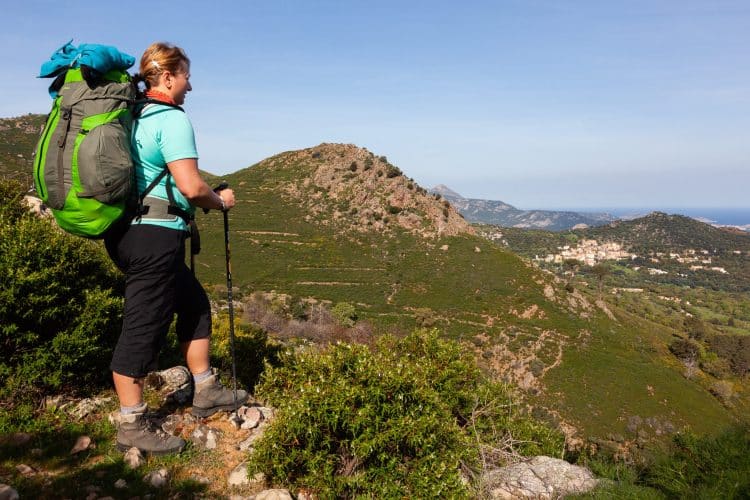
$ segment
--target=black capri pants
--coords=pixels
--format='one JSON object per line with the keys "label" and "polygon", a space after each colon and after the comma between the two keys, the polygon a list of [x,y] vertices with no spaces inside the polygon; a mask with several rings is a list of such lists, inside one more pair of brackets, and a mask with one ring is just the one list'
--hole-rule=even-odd
{"label": "black capri pants", "polygon": [[175,314],[177,315],[176,333],[180,342],[211,337],[211,315],[210,304],[205,291],[185,263],[185,242],[188,232],[163,227],[152,224],[123,224],[109,232],[105,238],[105,245],[112,260],[126,276],[125,297],[122,331],[115,349],[110,367],[116,373],[139,379],[158,368],[158,357]]}

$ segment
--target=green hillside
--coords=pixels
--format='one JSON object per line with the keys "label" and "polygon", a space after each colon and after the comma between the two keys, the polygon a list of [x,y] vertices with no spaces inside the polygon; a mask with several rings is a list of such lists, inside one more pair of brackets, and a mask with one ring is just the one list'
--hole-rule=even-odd
{"label": "green hillside", "polygon": [[45,120],[45,116],[31,114],[20,117],[14,118],[0,118],[0,175],[4,177],[16,177],[26,184],[31,182],[32,157],[38,139]]}
{"label": "green hillside", "polygon": [[[444,203],[421,192],[410,180],[400,175],[389,178],[376,172],[388,170],[387,164],[363,149],[340,145],[322,145],[315,148],[282,154],[225,177],[236,190],[240,204],[231,212],[233,279],[244,291],[265,290],[328,301],[354,303],[361,318],[384,328],[411,329],[426,315],[449,336],[466,341],[489,370],[524,387],[537,405],[547,408],[549,419],[562,418],[588,436],[626,433],[631,417],[663,422],[675,429],[688,425],[704,433],[731,422],[732,416],[701,384],[683,379],[678,364],[670,358],[667,346],[673,330],[626,315],[611,320],[581,294],[564,292],[563,287],[513,254],[474,234]],[[220,215],[210,214],[200,220],[205,251],[199,258],[200,277],[205,283],[220,284],[224,281]],[[391,208],[394,196],[402,202],[396,217]],[[451,236],[438,236],[440,224]],[[364,171],[368,157],[373,165]],[[367,193],[364,204],[355,204]]]}
{"label": "green hillside", "polygon": [[[607,438],[614,433],[632,437],[628,425],[635,417],[652,422],[668,422],[675,430],[687,425],[700,432],[710,432],[732,421],[733,409],[724,407],[699,380],[687,380],[666,348],[675,330],[613,307],[611,318],[595,305],[591,296],[576,290],[569,292],[555,278],[481,236],[445,201],[429,194],[384,157],[351,145],[323,144],[313,148],[279,154],[253,166],[223,177],[235,189],[239,203],[230,213],[233,280],[246,297],[252,291],[272,292],[334,304],[347,301],[355,306],[359,320],[373,324],[377,331],[407,332],[419,325],[435,326],[446,335],[465,342],[487,370],[524,388],[536,415],[570,425],[583,437]],[[203,250],[196,260],[197,275],[214,291],[225,283],[222,216],[214,212],[198,216]],[[28,146],[6,138],[7,128],[0,136],[8,151]],[[2,174],[13,175],[26,165],[16,163]]]}

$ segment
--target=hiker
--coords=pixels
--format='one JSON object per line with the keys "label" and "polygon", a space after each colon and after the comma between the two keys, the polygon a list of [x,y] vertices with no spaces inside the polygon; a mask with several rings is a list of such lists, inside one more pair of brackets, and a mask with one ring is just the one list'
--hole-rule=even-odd
{"label": "hiker", "polygon": [[[221,410],[234,410],[234,393],[222,386],[209,363],[209,346],[211,330],[211,311],[208,298],[203,288],[185,264],[185,244],[195,207],[228,211],[236,204],[232,189],[216,192],[200,177],[193,128],[185,112],[180,107],[190,89],[190,61],[181,48],[165,43],[154,43],[143,52],[135,83],[144,82],[146,99],[164,102],[144,104],[136,113],[131,140],[138,192],[143,194],[151,183],[158,182],[144,199],[143,206],[135,215],[108,232],[105,237],[106,248],[111,258],[126,275],[123,327],[111,363],[115,388],[121,405],[117,441],[118,450],[126,450],[133,446],[149,454],[166,454],[182,451],[185,441],[155,428],[145,416],[146,405],[143,399],[144,376],[157,368],[158,356],[175,313],[177,317],[176,330],[180,345],[195,384],[192,413],[203,418]],[[244,403],[248,396],[246,391],[237,390],[237,405]]]}

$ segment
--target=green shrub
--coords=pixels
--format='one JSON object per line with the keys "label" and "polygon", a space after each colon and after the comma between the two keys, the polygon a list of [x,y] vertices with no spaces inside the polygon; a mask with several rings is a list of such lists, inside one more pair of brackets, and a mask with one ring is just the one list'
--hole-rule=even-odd
{"label": "green shrub", "polygon": [[699,437],[689,431],[674,437],[671,454],[647,470],[645,482],[650,486],[657,488],[671,498],[748,498],[750,494],[750,432],[746,426],[729,430],[716,437]]}
{"label": "green shrub", "polygon": [[2,180],[0,189],[0,339],[3,355],[0,359],[0,397],[21,400],[59,389],[82,389],[90,385],[107,382],[110,378],[108,367],[112,349],[119,333],[122,302],[117,293],[122,284],[120,277],[99,243],[71,236],[57,229],[51,220],[37,218],[20,204],[21,186]]}
{"label": "green shrub", "polygon": [[402,171],[397,167],[391,164],[387,164],[386,169],[386,177],[388,178],[392,178],[397,177],[403,175]]}
{"label": "green shrub", "polygon": [[[280,349],[279,345],[269,341],[266,332],[258,327],[235,322],[235,349],[237,362],[236,366],[238,382],[238,386],[253,389],[257,383],[266,363],[277,364]],[[222,373],[231,374],[232,365],[230,327],[228,314],[224,313],[214,316],[212,323],[211,358],[212,365],[220,369]]]}
{"label": "green shrub", "polygon": [[331,309],[331,313],[342,326],[351,327],[356,323],[358,316],[355,307],[351,303],[345,302],[339,302]]}
{"label": "green shrub", "polygon": [[515,439],[525,442],[526,451],[554,453],[562,448],[562,440],[558,434],[512,412],[511,393],[507,386],[487,382],[472,357],[454,342],[440,340],[436,331],[421,330],[402,339],[383,337],[372,347],[355,344],[335,344],[324,350],[283,354],[281,367],[267,369],[256,394],[278,409],[277,416],[257,445],[250,459],[250,470],[264,472],[271,481],[310,489],[323,498],[365,496],[381,498],[416,497],[424,498],[465,497],[470,493],[461,478],[460,468],[476,468],[479,462],[478,439],[492,446],[504,431],[511,433]]}

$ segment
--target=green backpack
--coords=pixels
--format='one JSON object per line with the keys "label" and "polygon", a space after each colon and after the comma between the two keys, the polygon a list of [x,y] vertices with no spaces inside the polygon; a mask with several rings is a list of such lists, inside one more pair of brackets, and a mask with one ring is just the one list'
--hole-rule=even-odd
{"label": "green backpack", "polygon": [[36,189],[43,202],[50,208],[60,227],[73,234],[91,238],[100,238],[112,224],[123,216],[128,208],[135,182],[130,146],[130,134],[133,121],[132,108],[136,98],[136,90],[127,72],[114,69],[94,79],[85,77],[87,68],[69,68],[60,78],[61,85],[35,151],[34,162],[34,177]]}

